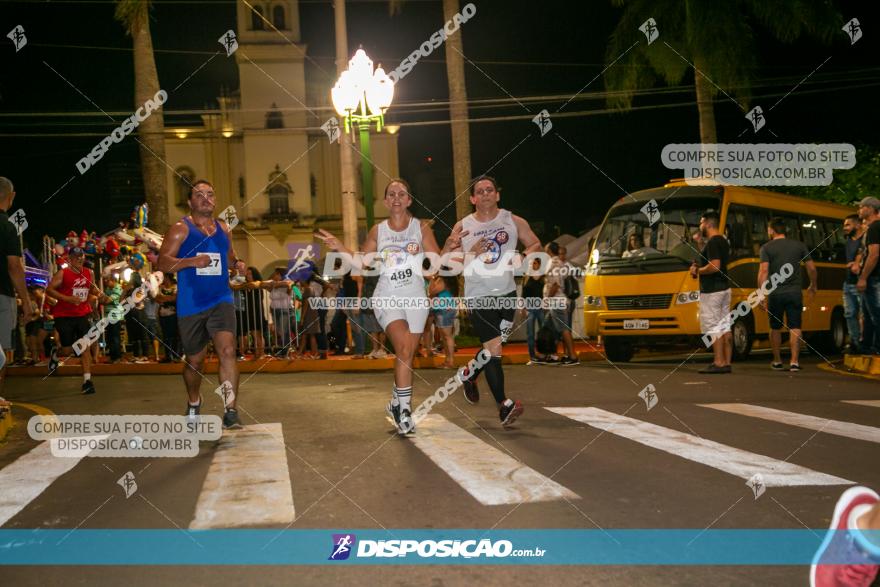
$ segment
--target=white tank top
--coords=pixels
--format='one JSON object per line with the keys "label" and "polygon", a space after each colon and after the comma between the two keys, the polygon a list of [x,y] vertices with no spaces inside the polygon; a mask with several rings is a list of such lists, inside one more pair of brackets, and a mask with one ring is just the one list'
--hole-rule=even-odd
{"label": "white tank top", "polygon": [[465,267],[465,297],[497,296],[504,295],[516,290],[514,278],[514,269],[510,264],[518,242],[518,233],[510,211],[500,208],[495,218],[487,222],[478,222],[472,213],[462,220],[463,229],[469,233],[462,239],[462,248],[466,253],[482,238],[488,239],[491,247],[484,253],[476,257],[473,262]]}
{"label": "white tank top", "polygon": [[398,232],[391,229],[387,219],[379,224],[377,240],[377,257],[382,263],[382,270],[373,296],[426,297],[426,292],[422,270],[424,257],[422,242],[421,222],[413,217],[405,230]]}

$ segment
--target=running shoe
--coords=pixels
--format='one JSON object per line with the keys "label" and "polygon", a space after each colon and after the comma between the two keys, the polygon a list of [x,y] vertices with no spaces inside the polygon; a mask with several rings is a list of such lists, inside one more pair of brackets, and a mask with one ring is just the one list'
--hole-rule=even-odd
{"label": "running shoe", "polygon": [[576,358],[569,357],[565,356],[567,357],[562,358],[558,364],[562,366],[570,366],[579,365],[580,361]]}
{"label": "running shoe", "polygon": [[400,425],[400,410],[399,405],[395,406],[389,401],[386,407],[386,413],[393,421],[395,426],[399,429]]}
{"label": "running shoe", "polygon": [[478,404],[480,397],[479,390],[476,381],[468,379],[462,381],[463,387],[463,393],[467,402],[473,405]]}
{"label": "running shoe", "polygon": [[398,426],[398,430],[400,435],[412,434],[415,433],[415,424],[408,409],[400,410],[400,414]]}
{"label": "running shoe", "polygon": [[188,418],[189,420],[194,421],[198,419],[200,414],[201,403],[201,397],[199,404],[193,405],[187,402],[187,408],[184,416]]}
{"label": "running shoe", "polygon": [[514,423],[517,418],[523,413],[524,409],[520,401],[515,399],[511,404],[502,404],[499,415],[500,415],[501,425],[507,427]]}
{"label": "running shoe", "polygon": [[772,362],[771,365],[771,369],[778,371],[786,370],[785,369],[783,363]]}
{"label": "running shoe", "polygon": [[798,363],[791,363],[789,369],[787,369],[791,372],[798,372],[802,370]]}
{"label": "running shoe", "polygon": [[94,394],[96,391],[95,387],[91,379],[83,382],[81,389],[83,394],[86,395],[90,394]]}
{"label": "running shoe", "polygon": [[856,539],[850,531],[849,520],[852,510],[859,505],[875,505],[880,499],[877,493],[865,487],[852,487],[843,493],[836,504],[830,528],[813,559],[810,571],[810,587],[869,587],[878,575],[878,560],[872,558],[856,543]]}
{"label": "running shoe", "polygon": [[56,371],[59,365],[59,358],[57,354],[57,348],[53,346],[47,366],[48,374],[51,375]]}
{"label": "running shoe", "polygon": [[239,420],[237,410],[233,408],[230,408],[225,411],[223,418],[223,429],[240,429],[243,427]]}

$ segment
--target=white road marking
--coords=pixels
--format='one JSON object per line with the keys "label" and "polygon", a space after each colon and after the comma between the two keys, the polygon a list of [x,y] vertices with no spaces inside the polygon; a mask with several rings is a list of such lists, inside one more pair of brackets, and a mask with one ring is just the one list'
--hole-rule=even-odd
{"label": "white road marking", "polygon": [[52,456],[50,441],[44,441],[0,471],[0,527],[38,496],[59,477],[69,471],[79,463],[85,455],[77,457],[63,458]]}
{"label": "white road marking", "polygon": [[296,517],[281,423],[266,424],[248,425],[242,429],[225,431],[219,441],[211,464],[201,490],[190,529],[226,528],[247,526],[258,527],[290,524]]}
{"label": "white road marking", "polygon": [[717,404],[697,404],[703,407],[740,415],[753,417],[839,436],[876,443],[880,443],[880,428],[840,421],[796,413],[760,406],[735,403],[719,403]]}
{"label": "white road marking", "polygon": [[840,400],[844,403],[860,405],[872,407],[880,407],[880,400]]}
{"label": "white road marking", "polygon": [[415,434],[407,437],[411,442],[473,497],[483,505],[517,504],[525,502],[536,502],[566,499],[579,499],[578,495],[499,450],[438,415],[432,414],[424,418],[418,425]]}
{"label": "white road marking", "polygon": [[810,485],[846,485],[854,482],[773,458],[739,449],[692,435],[595,408],[559,408],[545,408],[550,411],[655,449],[669,453],[725,472],[745,480],[752,478],[757,473],[761,473],[766,487]]}

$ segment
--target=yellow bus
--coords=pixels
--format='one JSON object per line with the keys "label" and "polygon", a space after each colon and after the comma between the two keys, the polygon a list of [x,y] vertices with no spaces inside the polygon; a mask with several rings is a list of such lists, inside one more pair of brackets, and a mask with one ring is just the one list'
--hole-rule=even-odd
{"label": "yellow bus", "polygon": [[[601,336],[608,359],[617,362],[629,361],[637,349],[697,343],[700,336],[699,309],[699,282],[689,276],[689,267],[700,249],[698,225],[701,216],[707,209],[718,211],[731,249],[728,269],[732,290],[731,309],[757,288],[760,246],[767,242],[767,220],[778,215],[786,221],[788,237],[802,240],[812,252],[818,274],[818,293],[812,301],[805,300],[802,329],[809,344],[823,353],[839,353],[845,344],[846,332],[841,290],[846,274],[842,220],[856,210],[841,205],[739,186],[725,186],[709,181],[690,186],[683,180],[674,180],[660,188],[644,190],[623,197],[611,207],[595,239],[587,265],[584,286],[585,329],[588,336]],[[759,306],[733,324],[734,357],[741,360],[749,355],[755,340],[766,339],[769,333],[767,313]],[[809,278],[803,270],[804,289]]]}

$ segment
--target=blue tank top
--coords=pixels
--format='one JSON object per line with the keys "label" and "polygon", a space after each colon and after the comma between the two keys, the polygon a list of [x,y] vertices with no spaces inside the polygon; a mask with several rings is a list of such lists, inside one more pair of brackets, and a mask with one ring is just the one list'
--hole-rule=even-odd
{"label": "blue tank top", "polygon": [[216,219],[214,236],[206,237],[186,216],[184,221],[188,229],[188,234],[178,252],[178,258],[191,258],[203,253],[212,257],[212,263],[209,267],[201,269],[190,267],[178,271],[177,315],[182,317],[200,313],[222,303],[233,303],[233,298],[228,275],[228,256],[230,245],[229,237]]}

